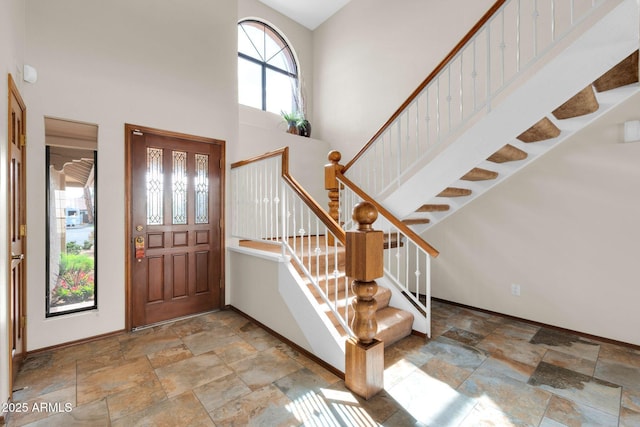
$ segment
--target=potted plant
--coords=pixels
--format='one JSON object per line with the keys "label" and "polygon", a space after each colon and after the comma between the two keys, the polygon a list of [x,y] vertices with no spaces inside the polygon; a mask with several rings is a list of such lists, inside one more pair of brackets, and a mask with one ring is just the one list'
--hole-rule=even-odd
{"label": "potted plant", "polygon": [[299,134],[298,127],[298,123],[300,119],[300,113],[296,111],[290,112],[281,111],[281,115],[288,125],[287,132],[293,134]]}
{"label": "potted plant", "polygon": [[297,130],[299,135],[302,136],[306,137],[310,137],[311,133],[311,126],[309,121],[305,118],[303,114],[301,114],[297,122]]}

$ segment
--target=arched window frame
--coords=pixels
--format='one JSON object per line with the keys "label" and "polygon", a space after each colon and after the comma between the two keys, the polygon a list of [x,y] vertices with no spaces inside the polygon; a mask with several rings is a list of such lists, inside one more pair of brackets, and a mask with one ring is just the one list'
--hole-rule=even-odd
{"label": "arched window frame", "polygon": [[[242,36],[241,31],[244,31],[248,39],[251,41],[251,37],[246,33],[245,25],[262,29],[264,40],[261,47],[263,50],[261,53],[259,47],[252,43],[255,51],[253,56],[241,51],[240,45],[238,49],[239,67],[241,59],[255,65],[260,66],[260,105],[255,105],[245,104],[267,111],[278,113],[282,111],[289,112],[301,112],[299,72],[298,62],[295,53],[284,35],[270,24],[261,20],[254,18],[249,18],[238,21],[238,38]],[[269,80],[268,75],[272,72],[281,76],[285,76],[289,78],[294,82],[291,86],[291,104],[289,108],[269,109]],[[272,54],[268,58],[264,48],[267,44],[267,38],[276,43],[280,48],[277,52]],[[284,58],[281,62],[286,65],[284,67],[275,65],[271,62],[275,57]],[[240,76],[237,84],[242,85]],[[239,86],[239,94],[241,89]],[[238,100],[243,103],[241,99]]]}

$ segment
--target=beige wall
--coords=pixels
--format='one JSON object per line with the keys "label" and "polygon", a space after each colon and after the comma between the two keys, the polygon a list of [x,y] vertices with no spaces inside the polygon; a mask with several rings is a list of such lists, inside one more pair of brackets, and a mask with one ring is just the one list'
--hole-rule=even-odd
{"label": "beige wall", "polygon": [[[29,265],[28,321],[29,351],[124,328],[125,292],[124,284],[125,210],[124,124],[129,123],[226,140],[228,147],[238,143],[237,131],[236,46],[237,5],[235,1],[209,0],[189,0],[188,4],[169,0],[118,0],[106,2],[95,0],[28,0],[26,60],[38,69],[38,83],[25,88],[24,94],[29,110],[28,180],[29,188]],[[98,310],[48,319],[44,318],[45,270],[45,179],[44,116],[89,122],[98,125]]]}
{"label": "beige wall", "polygon": [[342,152],[344,164],[350,160],[387,120],[494,2],[490,0],[473,1],[463,0],[405,0],[398,2],[379,0],[353,0],[314,31],[314,116],[318,125],[314,128],[317,136]]}
{"label": "beige wall", "polygon": [[[640,181],[640,143],[622,143],[622,122],[639,118],[640,95],[636,95],[591,126],[580,132],[486,194],[427,231],[423,236],[442,253],[433,263],[433,296],[523,318],[639,345],[640,341],[637,304],[640,299],[639,275],[640,241],[638,185]],[[521,285],[521,296],[511,296],[511,284]]]}

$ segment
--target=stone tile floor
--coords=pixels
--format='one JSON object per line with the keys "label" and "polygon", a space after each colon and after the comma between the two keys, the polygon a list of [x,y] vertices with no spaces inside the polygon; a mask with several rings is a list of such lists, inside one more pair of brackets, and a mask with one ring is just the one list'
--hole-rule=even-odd
{"label": "stone tile floor", "polygon": [[16,378],[15,407],[27,410],[10,415],[8,426],[206,426],[336,426],[426,426],[640,426],[640,350],[622,347],[439,302],[433,302],[433,340],[411,336],[385,350],[385,390],[367,402],[348,392],[342,380],[233,311],[222,311],[29,357]]}

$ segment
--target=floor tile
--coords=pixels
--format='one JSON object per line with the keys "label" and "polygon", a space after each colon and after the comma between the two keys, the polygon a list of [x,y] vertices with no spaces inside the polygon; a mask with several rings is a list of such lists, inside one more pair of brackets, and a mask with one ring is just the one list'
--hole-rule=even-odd
{"label": "floor tile", "polygon": [[543,362],[537,367],[528,384],[581,404],[589,406],[618,417],[620,406],[622,388],[620,386],[593,378],[567,369],[555,366]]}
{"label": "floor tile", "polygon": [[596,362],[595,360],[584,359],[578,356],[565,353],[554,350],[548,350],[541,361],[587,375],[588,376],[593,376],[595,370]]}
{"label": "floor tile", "polygon": [[208,412],[212,411],[231,401],[248,394],[252,391],[238,376],[233,373],[214,380],[194,389],[194,393]]}
{"label": "floor tile", "polygon": [[232,373],[231,369],[226,365],[222,361],[218,356],[213,353],[207,353],[179,361],[154,370],[161,383],[163,388],[169,397],[174,397],[194,388],[198,387]]}
{"label": "floor tile", "polygon": [[165,348],[161,350],[148,354],[147,356],[153,368],[157,368],[171,364],[188,358],[193,357],[193,353],[188,349],[186,345],[182,344],[174,347]]}
{"label": "floor tile", "polygon": [[493,357],[489,357],[485,361],[475,372],[489,376],[492,375],[501,375],[525,383],[528,381],[535,370],[535,367],[510,359],[497,359]]}
{"label": "floor tile", "polygon": [[219,346],[214,349],[214,352],[226,363],[230,363],[242,360],[258,353],[258,351],[249,343],[234,335],[231,337],[226,337],[227,339],[223,339]]}
{"label": "floor tile", "polygon": [[640,350],[607,343],[603,343],[600,345],[599,362],[604,360],[640,368]]}
{"label": "floor tile", "polygon": [[164,349],[182,345],[183,343],[180,339],[174,332],[167,328],[160,329],[150,329],[133,332],[121,341],[120,344],[125,358],[129,359],[156,352]]}
{"label": "floor tile", "polygon": [[55,410],[60,409],[65,410],[76,407],[76,385],[65,388],[56,390],[49,393],[43,394],[27,401],[21,400],[21,407],[25,411],[15,412],[11,413],[11,423],[16,426],[22,426],[39,420],[47,417],[51,415],[51,410],[40,410],[41,404],[52,404]]}
{"label": "floor tile", "polygon": [[331,385],[305,367],[275,381],[274,385],[280,389],[292,401],[301,396],[309,392],[317,393],[322,388]]}
{"label": "floor tile", "polygon": [[285,426],[296,426],[301,424],[303,420],[297,419],[292,410],[286,407],[292,402],[274,385],[269,384],[246,395],[238,398],[210,412],[210,415],[216,425],[227,426],[268,426],[272,427]]}
{"label": "floor tile", "polygon": [[457,425],[464,420],[476,404],[476,400],[455,390],[445,383],[431,377],[419,369],[415,374],[409,376],[391,388],[387,390],[390,396],[416,420],[426,425],[449,426]]}
{"label": "floor tile", "polygon": [[600,344],[582,338],[577,335],[567,332],[546,328],[542,328],[531,338],[530,343],[542,345],[548,349],[589,360],[593,361],[597,360],[600,348]]}
{"label": "floor tile", "polygon": [[158,379],[154,375],[152,378],[133,387],[107,395],[107,405],[109,410],[110,418],[114,420],[142,411],[168,398]]}
{"label": "floor tile", "polygon": [[112,423],[112,427],[149,426],[186,426],[193,427],[216,426],[213,422],[198,400],[190,390],[173,398],[165,400],[142,411],[126,417],[118,419]]}
{"label": "floor tile", "polygon": [[619,427],[636,427],[640,426],[640,412],[633,411],[627,408],[621,408]]}
{"label": "floor tile", "polygon": [[78,373],[77,386],[77,400],[78,406],[98,400],[104,399],[107,395],[125,390],[139,385],[155,378],[153,371],[146,357],[142,356],[134,359],[121,362],[92,371]]}
{"label": "floor tile", "polygon": [[615,427],[618,425],[618,416],[609,414],[586,405],[583,405],[561,397],[553,396],[550,402],[546,413],[546,417],[564,425],[571,426],[586,426]]}
{"label": "floor tile", "polygon": [[485,351],[496,359],[511,360],[535,367],[542,359],[547,349],[543,347],[521,340],[508,338],[497,334],[491,334],[478,344],[477,348]]}
{"label": "floor tile", "polygon": [[55,366],[51,365],[45,368],[22,371],[16,378],[14,384],[14,391],[13,395],[14,401],[21,402],[30,400],[42,395],[48,394],[55,391],[76,386],[76,364],[75,363],[67,363],[61,366]]}
{"label": "floor tile", "polygon": [[454,327],[442,334],[442,336],[455,340],[467,345],[474,346],[480,342],[485,336],[485,335],[478,334]]}
{"label": "floor tile", "polygon": [[481,365],[486,358],[486,354],[476,348],[464,344],[446,337],[440,337],[431,341],[423,347],[421,351],[435,356],[455,366],[465,369],[474,369]]}
{"label": "floor tile", "polygon": [[640,366],[636,366],[603,359],[599,359],[596,365],[595,370],[594,377],[623,386],[632,390],[640,391]]}
{"label": "floor tile", "polygon": [[211,351],[230,342],[241,340],[232,330],[223,326],[183,337],[182,340],[194,355],[197,355]]}
{"label": "floor tile", "polygon": [[622,396],[622,406],[637,412],[640,412],[640,391],[633,390],[627,389],[623,389]]}
{"label": "floor tile", "polygon": [[33,423],[29,424],[29,427],[64,427],[75,426],[80,427],[84,426],[101,427],[106,427],[111,425],[108,410],[104,399],[89,404],[74,408],[68,412],[63,412],[54,414]]}
{"label": "floor tile", "polygon": [[442,359],[437,357],[434,357],[421,366],[421,370],[431,377],[444,383],[445,383],[455,390],[457,388],[472,374],[473,370],[463,368],[453,365]]}
{"label": "floor tile", "polygon": [[239,377],[253,390],[259,389],[302,368],[300,365],[291,359],[286,354],[275,348],[271,348],[239,361],[230,363],[229,367],[234,370]]}
{"label": "floor tile", "polygon": [[542,419],[547,405],[551,397],[551,393],[531,386],[527,384],[495,371],[479,371],[473,373],[458,389],[462,393],[478,400],[478,404],[482,409],[499,411],[517,425],[538,425]]}

